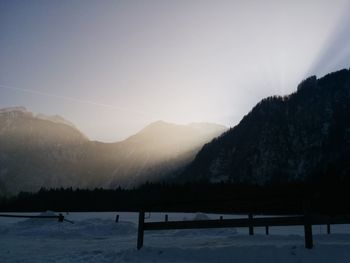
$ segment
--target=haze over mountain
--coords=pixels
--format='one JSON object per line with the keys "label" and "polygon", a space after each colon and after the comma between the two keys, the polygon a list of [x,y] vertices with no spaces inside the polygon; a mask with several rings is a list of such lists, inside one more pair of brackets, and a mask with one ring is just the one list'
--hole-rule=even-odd
{"label": "haze over mountain", "polygon": [[148,180],[160,180],[165,176],[176,172],[191,161],[204,143],[221,134],[226,128],[220,125],[205,123],[195,123],[187,125],[178,125],[159,121],[151,124],[136,134],[123,141],[114,143],[103,143],[95,141],[91,141],[68,121],[59,116],[34,115],[22,107],[0,109],[0,194],[10,194],[22,191],[35,191],[43,187],[78,187],[82,188],[103,187],[107,188],[121,185],[128,187],[136,186]]}
{"label": "haze over mountain", "polygon": [[259,103],[243,118],[239,124],[204,146],[195,159],[182,175],[182,180],[207,180],[213,182],[219,181],[258,184],[262,185],[271,183],[305,181],[326,180],[334,181],[350,176],[350,70],[345,69],[328,75],[318,79],[314,76],[303,81],[298,87],[297,92],[285,97],[270,97],[263,100]]}

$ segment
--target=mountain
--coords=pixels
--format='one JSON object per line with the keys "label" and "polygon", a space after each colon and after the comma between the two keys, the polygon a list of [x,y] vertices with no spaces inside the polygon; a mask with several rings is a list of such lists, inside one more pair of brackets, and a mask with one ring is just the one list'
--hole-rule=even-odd
{"label": "mountain", "polygon": [[78,130],[68,125],[51,121],[45,120],[35,117],[32,113],[21,107],[0,109],[0,193],[16,193],[22,190],[32,190],[40,188],[42,186],[50,187],[59,186],[69,186],[79,181],[80,169],[79,164],[82,157],[82,153],[81,149],[84,144],[88,143],[88,139]]}
{"label": "mountain", "polygon": [[196,154],[204,144],[223,133],[227,128],[221,125],[205,123],[194,123],[187,125],[179,125],[158,121],[147,126],[138,133],[119,143],[113,144],[111,156],[118,157],[118,163],[115,164],[114,177],[118,179],[111,184],[114,185],[134,186],[134,182],[143,183],[147,181],[153,181],[165,178],[165,175],[173,174],[193,160]]}
{"label": "mountain", "polygon": [[0,109],[0,194],[8,195],[22,191],[36,191],[43,187],[49,188],[58,187],[74,187],[87,188],[102,187],[107,188],[120,186],[133,187],[147,181],[160,180],[171,174],[176,174],[191,161],[203,145],[226,130],[224,126],[213,124],[203,124],[177,125],[159,121],[151,124],[136,134],[123,141],[115,143],[106,143],[91,141],[85,136],[70,122],[59,116],[34,115],[22,107]]}
{"label": "mountain", "polygon": [[264,185],[273,183],[294,182],[322,180],[340,180],[350,176],[350,71],[345,69],[328,75],[318,79],[314,76],[303,81],[298,87],[296,92],[288,96],[280,97],[269,97],[260,102],[243,118],[239,124],[204,146],[193,161],[180,176],[181,180],[190,181],[202,180],[213,182],[234,182]]}

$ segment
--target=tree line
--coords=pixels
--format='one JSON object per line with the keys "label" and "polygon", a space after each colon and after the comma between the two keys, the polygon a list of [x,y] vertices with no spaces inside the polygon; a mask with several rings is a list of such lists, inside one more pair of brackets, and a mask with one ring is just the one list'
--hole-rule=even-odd
{"label": "tree line", "polygon": [[22,192],[15,196],[0,198],[0,212],[26,212],[51,210],[56,211],[136,211],[143,210],[147,211],[190,212],[196,211],[226,213],[253,213],[276,214],[295,213],[299,214],[308,213],[324,213],[329,214],[350,213],[350,206],[346,200],[350,200],[350,180],[331,182],[327,181],[315,183],[298,183],[261,185],[222,183],[194,182],[181,184],[147,183],[138,188],[130,189],[117,188],[113,189],[75,189],[71,188],[41,189],[37,193]]}

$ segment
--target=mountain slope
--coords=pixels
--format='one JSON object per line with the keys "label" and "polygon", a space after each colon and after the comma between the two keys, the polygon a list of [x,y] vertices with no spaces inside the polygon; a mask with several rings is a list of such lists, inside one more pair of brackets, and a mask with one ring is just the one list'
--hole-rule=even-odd
{"label": "mountain slope", "polygon": [[328,75],[320,79],[313,77],[308,78],[299,85],[297,92],[285,97],[271,97],[263,100],[255,106],[249,114],[245,116],[239,124],[205,146],[197,155],[195,159],[181,176],[182,180],[208,180],[214,182],[223,181],[261,184],[283,182],[313,180],[331,176],[341,178],[350,174],[350,71],[345,69]]}
{"label": "mountain slope", "polygon": [[113,182],[113,186],[122,182],[124,186],[130,186],[146,182],[147,180],[152,181],[164,178],[168,174],[176,172],[193,160],[195,155],[205,143],[209,142],[213,138],[218,136],[226,130],[225,126],[214,124],[201,123],[186,125],[178,125],[159,121],[149,125],[135,135],[130,137],[122,142],[114,144],[112,156],[118,156],[118,163],[115,164],[114,176],[118,180]]}
{"label": "mountain slope", "polygon": [[87,188],[102,187],[107,188],[121,185],[131,187],[136,186],[148,180],[158,180],[177,171],[190,162],[203,144],[209,141],[214,137],[220,135],[226,128],[220,125],[208,124],[177,125],[163,122],[157,122],[148,126],[138,133],[121,142],[115,143],[105,143],[90,141],[78,130],[72,124],[61,117],[40,115],[35,116],[23,107],[0,109],[0,194],[10,194],[22,191],[36,191],[43,187],[49,188],[54,187],[74,187]]}
{"label": "mountain slope", "polygon": [[0,186],[3,193],[8,193],[17,192],[23,190],[31,190],[40,186],[52,187],[57,186],[65,186],[74,185],[78,182],[79,166],[81,155],[81,147],[89,141],[79,130],[67,125],[37,118],[23,108],[10,108],[1,110],[0,111]]}

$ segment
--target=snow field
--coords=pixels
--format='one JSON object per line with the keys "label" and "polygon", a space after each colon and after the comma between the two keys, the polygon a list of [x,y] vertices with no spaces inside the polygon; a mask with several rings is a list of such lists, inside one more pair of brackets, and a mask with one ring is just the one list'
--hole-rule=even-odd
{"label": "snow field", "polygon": [[[315,249],[309,250],[304,248],[303,227],[296,227],[270,228],[270,236],[264,236],[265,228],[255,228],[255,236],[247,236],[248,229],[215,229],[156,231],[145,231],[144,246],[140,251],[136,250],[137,226],[138,213],[119,213],[119,222],[115,224],[115,217],[117,213],[69,213],[66,218],[74,221],[74,225],[66,222],[60,223],[53,219],[10,219],[0,218],[0,262],[175,262],[250,262],[259,263],[284,262],[288,263],[319,262],[350,262],[350,227],[346,225],[332,226],[332,235],[326,235],[326,226],[313,226]],[[168,213],[170,220],[185,220],[213,218],[219,218],[219,215]],[[164,214],[152,213],[145,221],[155,221],[164,220]],[[237,217],[225,215],[224,218]]]}

